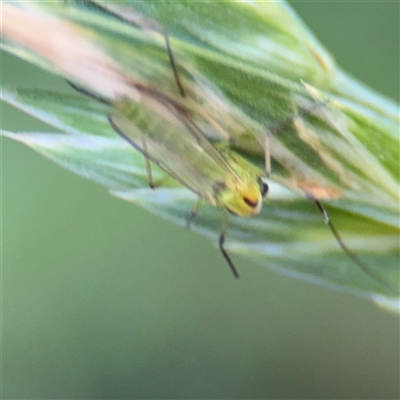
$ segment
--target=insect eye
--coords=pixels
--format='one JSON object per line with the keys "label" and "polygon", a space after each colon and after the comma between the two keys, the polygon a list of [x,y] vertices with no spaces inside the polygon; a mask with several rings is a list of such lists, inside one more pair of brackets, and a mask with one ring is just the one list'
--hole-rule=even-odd
{"label": "insect eye", "polygon": [[243,197],[243,201],[249,206],[253,208],[256,208],[258,205],[258,200],[254,201],[252,200],[247,197]]}
{"label": "insect eye", "polygon": [[265,182],[261,180],[260,181],[260,191],[263,198],[267,195],[269,188],[268,184]]}

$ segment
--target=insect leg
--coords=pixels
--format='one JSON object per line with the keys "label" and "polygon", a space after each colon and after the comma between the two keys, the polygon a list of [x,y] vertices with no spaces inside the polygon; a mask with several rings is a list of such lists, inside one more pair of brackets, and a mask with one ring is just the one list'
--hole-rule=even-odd
{"label": "insect leg", "polygon": [[275,135],[284,129],[293,122],[295,119],[305,115],[311,114],[314,111],[323,105],[327,104],[330,101],[327,99],[315,103],[311,107],[303,109],[298,113],[293,115],[286,119],[282,121],[276,126],[270,130],[269,134],[265,133],[265,141],[264,145],[265,153],[265,174],[267,178],[271,176],[271,161],[269,139],[269,135]]}
{"label": "insect leg", "polygon": [[148,181],[148,184],[151,189],[155,189],[157,185],[154,185],[152,176],[151,167],[150,161],[148,153],[147,144],[143,135],[141,136],[142,142],[142,149],[140,149],[134,141],[128,136],[118,128],[118,127],[113,120],[113,116],[108,116],[108,120],[110,125],[119,136],[120,136],[135,148],[140,151],[144,155],[146,164],[146,169]]}
{"label": "insect leg", "polygon": [[143,135],[141,135],[142,142],[143,154],[145,158],[146,168],[147,177],[148,181],[148,184],[151,189],[155,189],[155,186],[153,180],[151,166],[149,156],[148,154],[147,143]]}
{"label": "insect leg", "polygon": [[79,86],[68,80],[65,81],[75,90],[75,91],[101,103],[110,106],[113,104],[110,101],[84,88]]}
{"label": "insect leg", "polygon": [[86,0],[88,3],[93,5],[107,13],[116,17],[123,21],[133,25],[145,29],[163,34],[169,59],[173,73],[179,92],[182,97],[186,96],[183,86],[180,80],[172,50],[169,39],[169,35],[159,23],[151,18],[147,18],[132,9],[127,9],[121,8],[117,5],[108,5],[103,4],[99,1],[93,0]]}
{"label": "insect leg", "polygon": [[181,97],[185,97],[186,95],[182,84],[180,80],[178,72],[170,43],[168,33],[164,33],[165,43],[166,41],[166,46],[171,66],[178,89],[181,96]]}
{"label": "insect leg", "polygon": [[189,230],[191,226],[192,223],[196,217],[201,206],[203,202],[204,201],[200,198],[199,198],[192,210],[187,220],[186,229]]}
{"label": "insect leg", "polygon": [[[150,161],[148,155],[147,144],[145,140],[144,136],[142,136],[142,141],[143,153],[145,157],[146,169],[148,181],[148,184],[151,189],[156,189],[153,181]],[[69,81],[67,81],[68,84],[79,93],[80,93],[100,102],[107,105],[111,105],[111,103],[104,99],[96,95],[85,89],[80,87]],[[117,133],[125,139],[127,138],[123,135],[113,122],[110,116],[108,119],[110,124]]]}
{"label": "insect leg", "polygon": [[219,238],[219,247],[222,254],[231,269],[234,276],[237,280],[239,278],[239,274],[231,259],[229,255],[224,247],[226,231],[227,231],[227,227],[229,215],[227,210],[224,210],[223,212],[222,227],[221,232]]}
{"label": "insect leg", "polygon": [[364,263],[346,246],[341,237],[334,226],[326,210],[323,206],[320,201],[314,198],[310,197],[310,198],[316,205],[318,209],[324,217],[324,221],[331,231],[342,250],[343,250],[362,271],[372,279],[377,282],[383,286],[392,290],[398,295],[400,290],[394,288],[394,286],[387,282],[383,277],[376,273],[372,270]]}

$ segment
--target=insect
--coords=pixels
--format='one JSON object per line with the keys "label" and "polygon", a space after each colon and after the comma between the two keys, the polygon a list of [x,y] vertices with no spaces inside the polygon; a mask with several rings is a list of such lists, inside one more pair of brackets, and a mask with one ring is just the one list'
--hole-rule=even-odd
{"label": "insect", "polygon": [[[219,246],[235,277],[240,276],[224,246],[229,213],[241,217],[250,217],[258,214],[262,206],[262,200],[269,190],[265,179],[270,176],[271,163],[268,143],[265,139],[265,171],[259,169],[227,146],[217,148],[211,144],[184,105],[184,101],[179,103],[158,91],[147,87],[138,87],[144,98],[143,104],[134,103],[128,99],[118,99],[111,104],[117,112],[108,117],[109,123],[118,134],[145,156],[149,185],[154,188],[151,171],[151,161],[183,185],[199,196],[200,201],[193,210],[190,219],[194,218],[201,202],[207,202],[212,205],[223,209],[222,227],[219,239]],[[390,286],[386,280],[372,270],[357,257],[345,244],[331,221],[327,212],[315,192],[305,190],[305,194],[308,199],[314,202],[341,248],[361,270],[373,279],[386,287]],[[164,35],[172,71],[180,95],[183,101],[186,96],[185,90],[180,80],[176,65],[167,34],[157,26],[148,28],[157,30]],[[118,12],[118,9],[102,8],[128,22],[135,22]],[[300,116],[296,115],[279,125],[280,129]],[[319,106],[317,104],[301,113],[310,113]],[[96,97],[82,89],[75,87],[76,89],[97,99]],[[279,134],[279,130],[275,130],[273,134]]]}
{"label": "insect", "polygon": [[[152,91],[148,92],[143,88],[146,99],[146,106],[127,100],[116,101],[112,106],[118,111],[108,117],[109,123],[118,134],[145,156],[149,187],[156,188],[152,178],[150,161],[158,166],[170,176],[198,195],[199,201],[192,211],[189,221],[194,218],[200,205],[204,202],[223,209],[223,220],[221,233],[219,237],[219,246],[235,277],[239,278],[239,274],[224,246],[229,213],[240,217],[250,217],[258,214],[262,206],[262,201],[268,191],[268,184],[264,181],[265,176],[264,172],[227,147],[221,147],[217,150],[204,136],[197,126],[170,100]],[[70,83],[77,90],[86,94],[92,95]]]}

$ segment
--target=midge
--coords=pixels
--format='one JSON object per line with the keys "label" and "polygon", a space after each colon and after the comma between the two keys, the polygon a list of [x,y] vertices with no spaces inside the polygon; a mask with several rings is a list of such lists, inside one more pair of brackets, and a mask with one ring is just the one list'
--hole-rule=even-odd
{"label": "midge", "polygon": [[170,176],[198,195],[199,199],[189,218],[188,223],[194,219],[201,204],[205,202],[223,210],[222,227],[219,239],[219,248],[237,279],[239,274],[224,246],[229,213],[240,217],[251,217],[257,215],[261,211],[263,197],[267,195],[268,189],[264,172],[226,146],[214,147],[206,138],[197,126],[186,114],[185,110],[171,99],[151,89],[140,87],[143,95],[143,104],[138,104],[128,100],[122,100],[111,103],[69,82],[76,90],[93,98],[111,105],[117,112],[107,117],[111,127],[124,139],[145,156],[149,187],[156,188],[152,177],[150,161],[157,165]]}
{"label": "midge", "polygon": [[[258,214],[262,206],[262,200],[268,191],[268,186],[264,179],[263,171],[255,167],[246,160],[228,148],[221,148],[217,151],[202,134],[198,127],[183,114],[176,110],[173,105],[160,99],[156,99],[157,113],[127,101],[122,101],[115,105],[120,114],[108,117],[110,124],[118,134],[143,153],[146,159],[148,178],[150,187],[154,187],[149,160],[153,162],[183,185],[199,196],[199,201],[191,214],[189,221],[194,218],[202,201],[223,209],[222,229],[219,239],[219,246],[235,277],[239,278],[239,274],[224,247],[225,236],[227,228],[228,213],[242,217],[250,217]],[[160,113],[168,112],[168,125],[160,119]]]}
{"label": "midge", "polygon": [[[199,199],[188,220],[188,224],[194,219],[201,204],[206,202],[223,210],[221,233],[219,237],[219,248],[235,277],[239,279],[239,274],[224,246],[229,214],[241,217],[251,217],[259,214],[262,208],[262,202],[268,191],[268,186],[265,181],[269,174],[270,159],[265,160],[266,170],[261,170],[235,152],[225,143],[214,147],[208,140],[190,116],[190,112],[184,106],[156,90],[132,83],[142,93],[141,104],[136,103],[128,99],[122,99],[111,102],[69,82],[74,89],[112,107],[116,111],[108,116],[108,120],[114,131],[145,156],[149,187],[155,188],[151,170],[151,162],[157,165],[170,176],[198,195]],[[345,244],[329,218],[328,214],[319,200],[307,194],[308,199],[314,202],[343,251],[347,254],[360,269],[374,280],[387,288],[393,289],[389,283],[360,260]],[[283,126],[299,116],[297,115],[279,126]],[[268,148],[265,157],[269,157]]]}
{"label": "midge", "polygon": [[[201,203],[206,202],[223,210],[222,227],[219,239],[219,246],[235,277],[240,277],[224,246],[229,213],[241,217],[249,217],[257,215],[261,211],[262,201],[269,189],[265,179],[270,176],[270,154],[266,134],[265,139],[265,171],[261,170],[229,148],[229,143],[222,146],[213,146],[204,135],[191,116],[191,112],[181,103],[152,88],[132,83],[143,96],[140,105],[128,99],[120,99],[110,102],[72,84],[76,90],[93,98],[111,105],[117,112],[108,116],[109,123],[118,134],[145,156],[149,186],[154,188],[150,161],[157,165],[169,175],[199,196],[199,201],[192,211],[189,222],[195,217]],[[164,36],[174,78],[181,98],[185,98],[185,91],[179,77],[167,33],[154,21],[144,21],[140,14],[124,13],[123,9],[112,5],[107,6],[96,1],[90,0],[91,3],[125,21],[149,30],[156,31]],[[329,218],[328,214],[317,197],[309,193],[305,193],[307,198],[314,202],[341,248],[363,272],[378,283],[399,293],[391,284],[361,261],[345,244]],[[300,116],[295,115],[279,125],[278,129],[269,133],[276,134]],[[314,109],[327,102],[323,101],[301,112],[301,114],[311,113]],[[213,118],[207,114],[207,123]],[[139,20],[134,19],[140,16]]]}

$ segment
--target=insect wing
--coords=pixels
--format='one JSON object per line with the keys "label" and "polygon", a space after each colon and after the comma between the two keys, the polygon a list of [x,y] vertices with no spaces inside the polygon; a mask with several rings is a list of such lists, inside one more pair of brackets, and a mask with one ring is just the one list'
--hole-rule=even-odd
{"label": "insect wing", "polygon": [[132,145],[168,174],[197,194],[211,202],[215,199],[214,188],[216,182],[225,182],[227,177],[233,173],[224,159],[193,124],[190,120],[180,116],[179,112],[161,102],[157,102],[157,111],[136,103],[123,104],[119,109],[119,113],[110,117],[110,122],[115,130]]}

